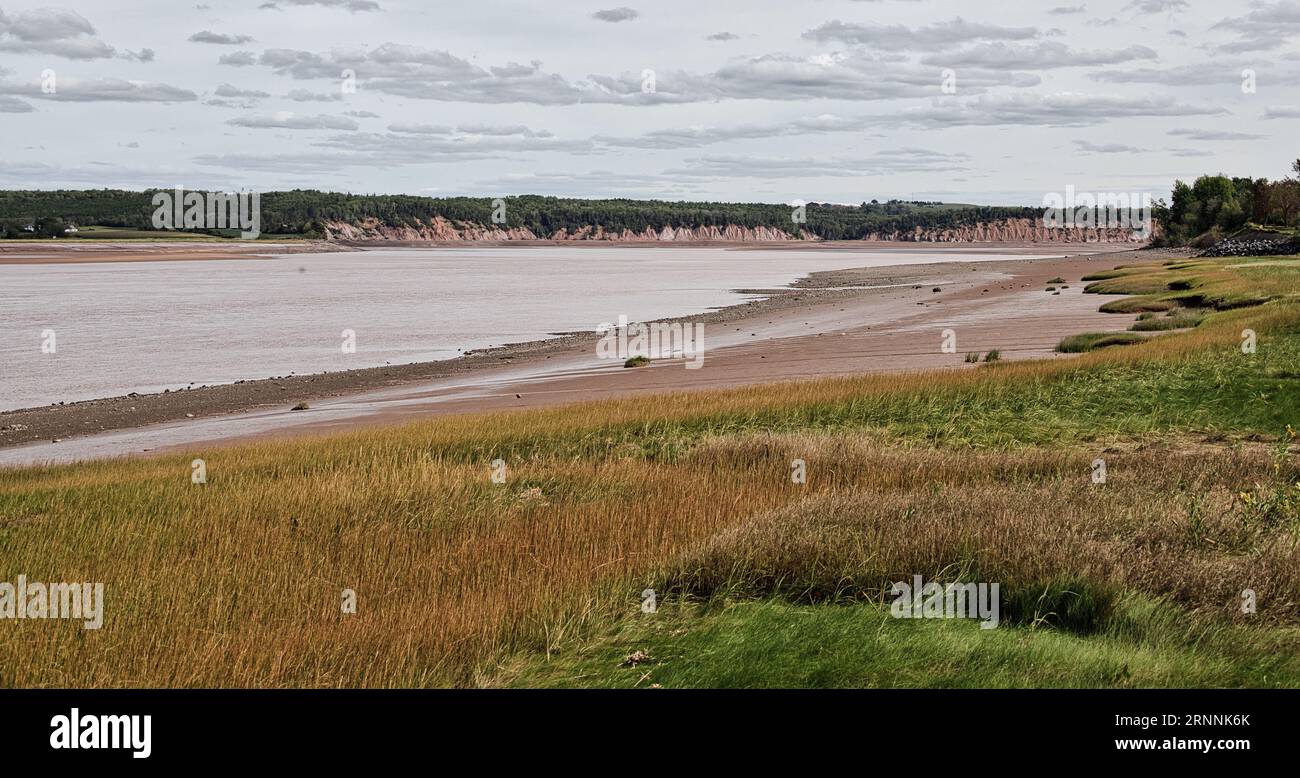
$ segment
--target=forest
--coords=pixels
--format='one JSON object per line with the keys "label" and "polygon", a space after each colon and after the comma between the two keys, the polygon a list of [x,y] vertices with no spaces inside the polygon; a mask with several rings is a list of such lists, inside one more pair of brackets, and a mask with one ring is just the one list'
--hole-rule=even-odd
{"label": "forest", "polygon": [[[863,202],[859,205],[810,203],[805,206],[806,223],[798,224],[792,219],[793,207],[787,204],[688,202],[623,199],[578,199],[527,195],[504,198],[502,229],[524,227],[543,237],[559,230],[601,226],[607,231],[734,225],[748,227],[763,226],[793,232],[799,227],[825,240],[861,239],[875,232],[908,231],[916,227],[940,229],[1008,218],[1037,218],[1040,208],[975,206],[899,200]],[[466,221],[485,226],[493,224],[494,202],[491,198],[433,198],[403,195],[365,195],[304,190],[268,192],[261,195],[262,233],[321,237],[323,221],[356,223],[371,217],[397,227],[441,216],[454,222]],[[154,191],[100,190],[0,191],[0,235],[11,238],[60,237],[70,225],[90,225],[150,231]]]}

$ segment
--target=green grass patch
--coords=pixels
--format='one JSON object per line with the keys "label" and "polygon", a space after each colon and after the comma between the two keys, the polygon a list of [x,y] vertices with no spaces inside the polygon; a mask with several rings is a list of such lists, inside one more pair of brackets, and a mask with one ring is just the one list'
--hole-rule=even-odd
{"label": "green grass patch", "polygon": [[1300,683],[1300,656],[1294,652],[1297,631],[1289,628],[1197,628],[1191,615],[1163,603],[1134,599],[1124,602],[1099,633],[1086,637],[1041,626],[981,629],[976,621],[961,619],[896,619],[880,604],[798,606],[777,600],[741,602],[709,607],[672,605],[626,620],[596,640],[545,656],[524,657],[507,681],[517,687],[604,688],[974,688],[1297,687]]}
{"label": "green grass patch", "polygon": [[1061,353],[1082,353],[1112,346],[1123,345],[1129,345],[1141,342],[1146,339],[1141,336],[1125,333],[1114,333],[1092,332],[1065,337],[1058,343],[1055,350]]}
{"label": "green grass patch", "polygon": [[1194,311],[1173,310],[1166,316],[1158,317],[1148,314],[1144,314],[1129,329],[1134,332],[1168,331],[1169,330],[1188,329],[1196,327],[1204,320],[1204,314]]}

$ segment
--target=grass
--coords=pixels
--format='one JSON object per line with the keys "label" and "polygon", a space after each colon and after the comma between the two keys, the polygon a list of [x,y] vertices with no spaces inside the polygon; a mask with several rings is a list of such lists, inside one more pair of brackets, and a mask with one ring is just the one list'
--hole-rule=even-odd
{"label": "grass", "polygon": [[[601,401],[559,408],[437,418],[397,427],[65,466],[0,470],[0,580],[103,581],[107,598],[104,629],[92,632],[65,621],[15,621],[0,630],[0,686],[470,686],[559,682],[582,674],[582,685],[621,685],[622,629],[636,629],[640,591],[654,587],[684,621],[646,645],[652,657],[671,658],[675,640],[692,641],[663,685],[1040,685],[1120,685],[1118,658],[1131,653],[1129,684],[1142,685],[1295,685],[1300,606],[1300,486],[1288,426],[1300,418],[1300,308],[1288,293],[1261,305],[1210,312],[1198,327],[1068,359],[1009,362],[988,370],[862,376]],[[1006,625],[983,635],[963,622],[880,622],[887,584],[916,573],[940,580],[994,580],[1002,585]],[[858,635],[865,645],[913,646],[918,655],[891,674],[859,653],[857,676],[835,650],[867,623],[884,638]],[[1259,613],[1239,613],[1244,588],[1258,592]],[[750,641],[771,660],[741,669]],[[1242,329],[1258,332],[1258,352],[1241,353]],[[344,588],[357,592],[356,615],[339,610]],[[205,459],[207,483],[189,481],[194,458]],[[1092,483],[1091,462],[1107,463],[1107,483]],[[509,465],[505,484],[492,481],[496,458]],[[807,483],[791,482],[796,458],[806,465]],[[577,666],[589,647],[599,673]]]}
{"label": "grass", "polygon": [[[1066,337],[1061,340],[1056,347],[1056,351],[1062,353],[1081,353],[1114,346],[1135,344],[1144,341],[1145,337],[1123,333],[1091,332]],[[1135,323],[1134,329],[1138,328]]]}
{"label": "grass", "polygon": [[1085,276],[1085,293],[1133,295],[1125,300],[1107,302],[1100,310],[1117,313],[1168,310],[1178,306],[1219,310],[1248,307],[1283,298],[1293,298],[1300,293],[1300,258],[1259,257],[1224,260],[1198,260],[1134,265]]}
{"label": "grass", "polygon": [[[530,687],[669,688],[713,687],[730,688],[971,688],[1004,687],[1035,688],[1230,687],[1266,683],[1294,688],[1300,675],[1300,663],[1287,636],[1281,632],[1262,636],[1248,629],[1186,630],[1170,624],[1171,611],[1161,603],[1137,599],[1122,606],[1129,624],[1141,625],[1136,631],[1117,626],[1103,634],[1086,637],[1048,629],[1010,628],[982,630],[970,620],[895,620],[884,607],[868,605],[808,607],[777,601],[746,601],[719,607],[675,607],[627,618],[598,639],[537,662],[525,661],[503,673],[502,684]],[[639,650],[649,657],[633,666],[625,660]]]}
{"label": "grass", "polygon": [[625,361],[623,365],[624,368],[632,368],[645,366],[651,363],[648,357],[639,355],[630,358]]}
{"label": "grass", "polygon": [[1145,314],[1129,328],[1133,332],[1163,331],[1194,328],[1199,325],[1204,318],[1204,314],[1194,310],[1176,309],[1161,317]]}

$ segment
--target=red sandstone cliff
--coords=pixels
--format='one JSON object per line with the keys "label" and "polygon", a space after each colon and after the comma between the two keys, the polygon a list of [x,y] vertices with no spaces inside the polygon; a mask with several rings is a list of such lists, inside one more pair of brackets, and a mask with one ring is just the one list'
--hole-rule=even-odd
{"label": "red sandstone cliff", "polygon": [[[461,242],[496,242],[529,240],[639,242],[764,242],[817,241],[822,239],[804,229],[797,234],[769,227],[715,226],[647,228],[638,232],[629,230],[607,231],[601,226],[586,226],[571,232],[562,229],[549,235],[538,235],[525,228],[486,227],[472,222],[452,222],[439,216],[412,226],[392,226],[372,217],[356,224],[335,221],[324,223],[327,239],[346,241]],[[1047,228],[1035,219],[1021,218],[974,224],[964,227],[925,230],[919,227],[909,232],[872,233],[867,239],[877,241],[967,243],[978,242],[1117,243],[1142,243],[1146,240],[1131,230],[1118,228]]]}

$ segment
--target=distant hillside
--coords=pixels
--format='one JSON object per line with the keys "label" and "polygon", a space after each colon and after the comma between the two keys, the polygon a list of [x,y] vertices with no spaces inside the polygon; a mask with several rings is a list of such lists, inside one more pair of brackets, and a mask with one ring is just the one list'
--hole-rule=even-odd
{"label": "distant hillside", "polygon": [[[506,240],[529,239],[580,240],[979,240],[1129,240],[1126,234],[1047,233],[1037,227],[1041,208],[979,206],[908,201],[866,202],[859,205],[807,204],[802,224],[793,220],[791,205],[618,199],[588,200],[528,195],[504,198],[504,221],[493,222],[494,202],[491,198],[434,198],[399,195],[359,195],[306,190],[262,193],[261,198],[262,233],[340,240]],[[32,236],[22,228],[41,222],[49,235],[62,234],[61,224],[151,230],[154,191],[84,190],[78,191],[0,191],[0,233],[10,237]]]}

